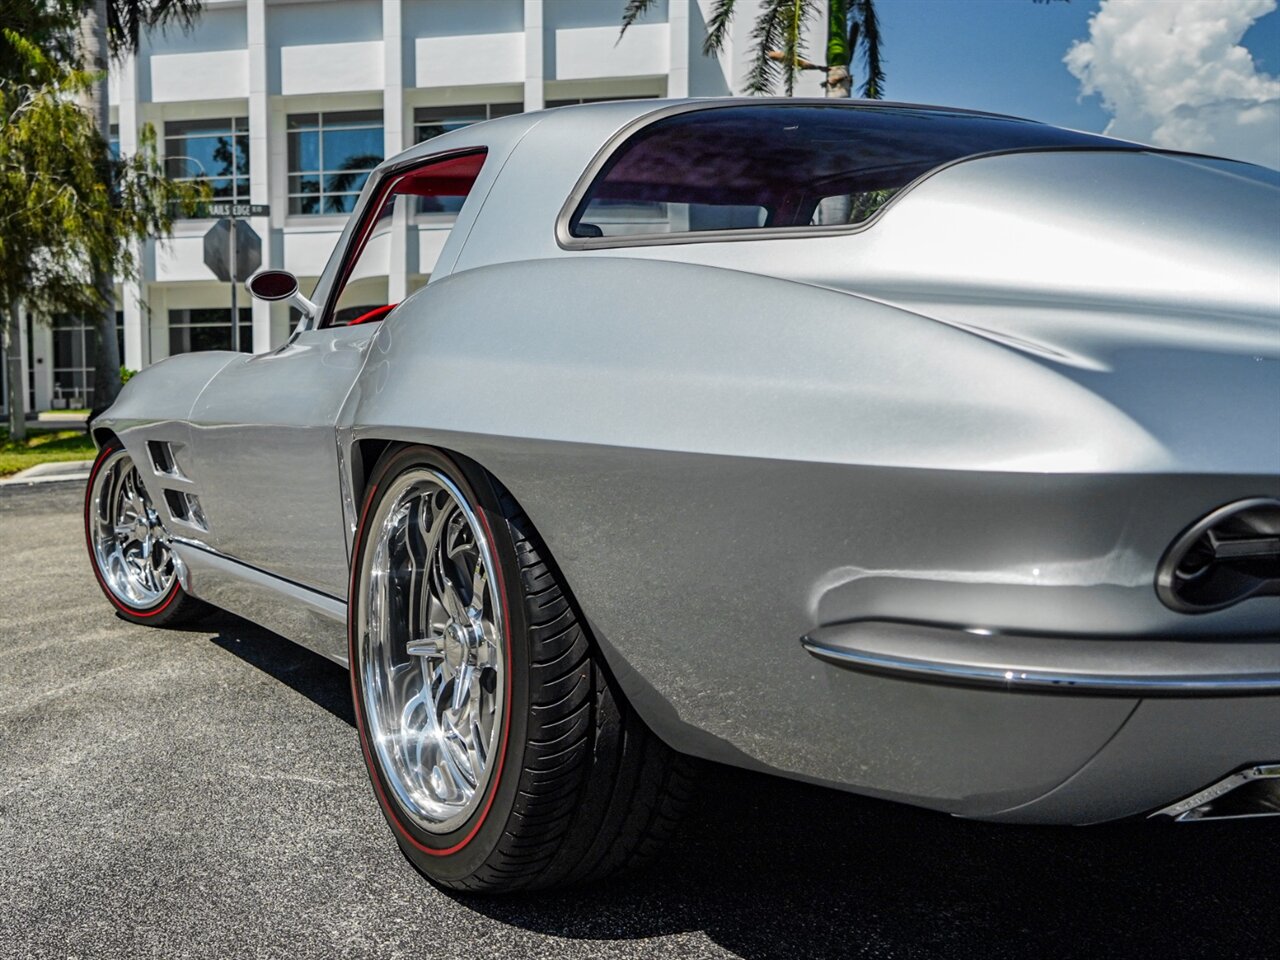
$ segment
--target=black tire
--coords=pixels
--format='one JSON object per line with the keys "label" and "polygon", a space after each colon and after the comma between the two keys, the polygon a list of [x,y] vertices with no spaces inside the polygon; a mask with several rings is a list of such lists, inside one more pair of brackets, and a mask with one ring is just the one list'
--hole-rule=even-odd
{"label": "black tire", "polygon": [[185,592],[175,575],[171,586],[161,597],[143,605],[136,605],[110,588],[101,567],[93,533],[95,483],[104,464],[118,455],[128,456],[120,442],[114,438],[103,445],[94,461],[86,486],[84,509],[84,527],[87,550],[96,581],[121,618],[142,625],[162,627],[185,623],[208,612],[209,606]]}
{"label": "black tire", "polygon": [[[357,531],[349,607],[349,634],[352,687],[361,747],[377,800],[406,857],[431,880],[454,891],[495,893],[593,881],[651,859],[672,831],[689,798],[692,761],[662,744],[621,698],[587,632],[566,587],[527,520],[510,496],[480,469],[465,469],[435,450],[411,446],[384,457],[371,478]],[[357,636],[365,627],[366,603],[357,587],[373,552],[370,526],[384,495],[400,474],[425,466],[445,474],[461,492],[482,524],[501,573],[497,583],[506,617],[508,702],[497,768],[471,817],[449,833],[427,833],[407,816],[371,748]]]}

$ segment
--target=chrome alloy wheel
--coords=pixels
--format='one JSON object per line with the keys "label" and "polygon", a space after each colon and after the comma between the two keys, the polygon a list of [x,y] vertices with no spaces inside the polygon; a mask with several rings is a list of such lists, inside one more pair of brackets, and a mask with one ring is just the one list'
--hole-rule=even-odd
{"label": "chrome alloy wheel", "polygon": [[363,613],[357,649],[364,709],[369,722],[369,740],[378,755],[379,766],[402,807],[422,830],[442,834],[457,828],[475,811],[492,775],[502,722],[506,678],[503,648],[504,626],[491,575],[496,563],[482,525],[457,486],[441,472],[421,466],[399,475],[384,495],[369,527],[374,549],[358,587]]}
{"label": "chrome alloy wheel", "polygon": [[117,600],[128,607],[143,610],[160,602],[173,587],[176,574],[174,557],[162,522],[141,482],[137,469],[128,453],[121,449],[108,455],[96,471],[90,495],[89,531],[96,562],[104,583]]}

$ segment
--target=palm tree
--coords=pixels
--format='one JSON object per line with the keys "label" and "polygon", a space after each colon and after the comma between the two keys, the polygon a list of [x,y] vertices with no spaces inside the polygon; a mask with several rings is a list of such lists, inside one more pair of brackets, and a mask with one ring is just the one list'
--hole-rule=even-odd
{"label": "palm tree", "polygon": [[[780,80],[786,96],[793,95],[797,75],[806,69],[826,72],[824,87],[828,97],[848,97],[852,95],[851,67],[855,56],[860,56],[865,67],[865,75],[858,92],[866,99],[880,99],[883,95],[884,75],[879,27],[874,0],[828,0],[826,64],[813,63],[804,57],[804,34],[809,24],[820,12],[821,4],[815,0],[764,0],[751,34],[754,43],[752,67],[744,91],[751,94],[773,94]],[[714,56],[722,53],[737,7],[737,0],[715,0],[702,47],[705,56]],[[622,34],[652,7],[656,0],[627,0],[622,19]]]}
{"label": "palm tree", "polygon": [[[81,95],[81,106],[94,122],[100,140],[98,162],[104,184],[111,182],[111,159],[109,151],[109,112],[107,72],[110,54],[119,57],[137,53],[143,34],[168,23],[189,27],[198,16],[202,3],[198,0],[79,0],[80,18],[76,47],[80,66],[97,74],[98,81]],[[97,333],[94,366],[94,412],[106,409],[121,390],[121,364],[115,327],[114,279],[108,265],[94,263],[93,282],[102,305],[95,324]]]}

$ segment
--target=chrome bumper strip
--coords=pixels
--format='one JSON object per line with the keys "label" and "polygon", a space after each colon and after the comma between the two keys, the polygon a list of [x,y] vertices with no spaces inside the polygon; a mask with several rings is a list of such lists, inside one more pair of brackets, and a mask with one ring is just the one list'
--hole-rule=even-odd
{"label": "chrome bumper strip", "polygon": [[859,672],[919,681],[965,685],[1010,691],[1079,693],[1088,695],[1142,697],[1252,695],[1280,693],[1280,643],[1265,637],[1250,641],[1206,640],[1173,641],[1138,638],[1078,639],[1028,637],[897,622],[865,621],[819,628],[800,640],[805,650],[822,661]]}

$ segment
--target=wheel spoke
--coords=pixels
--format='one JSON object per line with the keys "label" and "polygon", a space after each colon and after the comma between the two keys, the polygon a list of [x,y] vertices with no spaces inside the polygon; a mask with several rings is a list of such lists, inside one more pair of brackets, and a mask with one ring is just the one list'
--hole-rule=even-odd
{"label": "wheel spoke", "polygon": [[471,687],[474,679],[474,668],[468,663],[463,663],[454,675],[450,703],[450,709],[456,714],[466,705],[469,699]]}
{"label": "wheel spoke", "polygon": [[477,559],[473,572],[471,587],[471,595],[469,599],[469,604],[473,618],[479,619],[485,613],[485,593],[487,582],[487,571],[482,560]]}
{"label": "wheel spoke", "polygon": [[437,595],[449,617],[456,621],[463,621],[467,619],[466,608],[446,568],[447,560],[441,551],[437,550],[433,558],[433,582]]}

